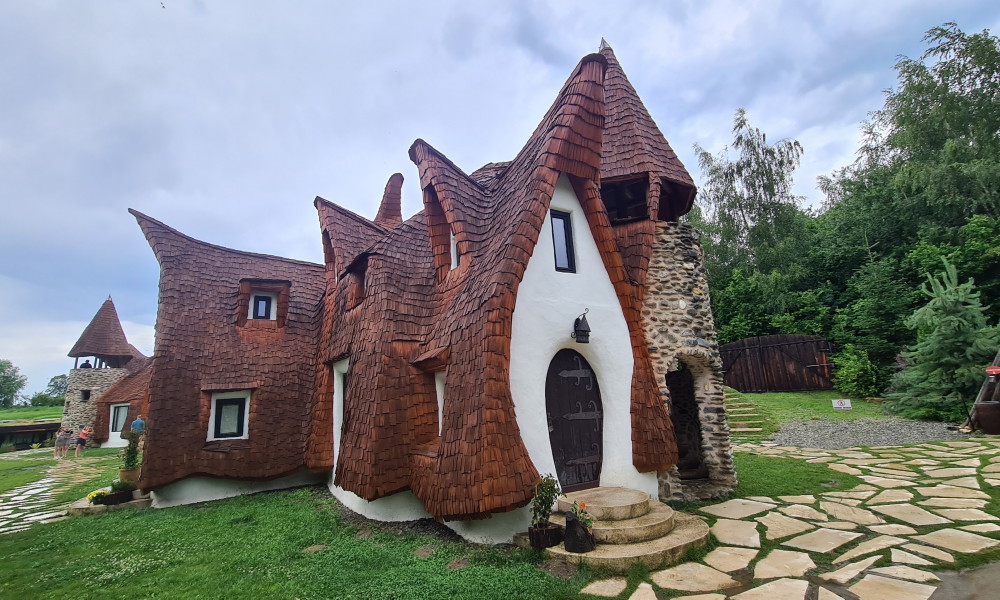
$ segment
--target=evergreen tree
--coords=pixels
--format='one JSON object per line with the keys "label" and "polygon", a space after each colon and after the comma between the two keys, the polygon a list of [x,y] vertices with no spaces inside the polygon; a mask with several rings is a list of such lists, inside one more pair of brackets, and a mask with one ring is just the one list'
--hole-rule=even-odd
{"label": "evergreen tree", "polygon": [[916,332],[918,341],[912,350],[903,353],[905,367],[892,378],[893,393],[888,394],[887,409],[909,418],[956,421],[964,420],[983,381],[985,366],[990,363],[1000,343],[1000,327],[989,325],[972,279],[959,284],[957,269],[946,260],[942,260],[945,270],[939,277],[928,276],[928,281],[920,290],[930,298],[926,305],[916,310],[905,324]]}

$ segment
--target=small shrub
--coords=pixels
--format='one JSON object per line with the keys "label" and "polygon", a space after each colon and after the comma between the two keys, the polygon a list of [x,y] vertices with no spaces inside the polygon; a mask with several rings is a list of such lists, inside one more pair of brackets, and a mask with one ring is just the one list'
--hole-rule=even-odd
{"label": "small shrub", "polygon": [[543,526],[548,524],[553,504],[561,492],[558,481],[552,474],[547,474],[542,476],[536,487],[535,496],[532,502],[532,524],[535,526]]}
{"label": "small shrub", "polygon": [[120,452],[123,460],[123,470],[131,470],[138,469],[141,463],[139,459],[138,447],[141,434],[133,431],[130,431],[120,434],[128,440],[128,445]]}
{"label": "small shrub", "polygon": [[580,503],[575,500],[571,509],[581,523],[589,529],[593,526],[593,519],[586,508],[586,503]]}
{"label": "small shrub", "polygon": [[867,352],[848,343],[839,353],[833,355],[832,360],[836,366],[833,378],[833,384],[836,389],[852,398],[863,398],[877,395],[880,390],[879,382],[881,373],[878,367],[870,359]]}
{"label": "small shrub", "polygon": [[128,491],[132,491],[136,489],[136,483],[128,480],[115,479],[111,485],[111,492],[114,493]]}

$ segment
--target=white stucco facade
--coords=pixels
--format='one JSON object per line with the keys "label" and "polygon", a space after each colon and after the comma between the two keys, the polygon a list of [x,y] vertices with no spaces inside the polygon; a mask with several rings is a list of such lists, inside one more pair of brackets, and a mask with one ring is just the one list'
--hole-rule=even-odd
{"label": "white stucco facade", "polygon": [[[548,214],[518,290],[512,324],[510,382],[518,425],[529,456],[540,473],[556,473],[549,438],[546,415],[545,380],[549,364],[559,349],[569,348],[578,352],[589,362],[596,375],[603,405],[603,460],[599,485],[625,487],[645,491],[655,498],[658,490],[656,473],[639,473],[632,464],[632,438],[630,408],[632,375],[634,361],[628,329],[620,304],[579,201],[565,176],[561,176],[551,202],[551,208],[570,213],[573,233],[576,273],[556,272],[552,237],[551,218]],[[592,331],[589,344],[576,343],[570,336],[575,319],[586,309]]]}
{"label": "white stucco facade", "polygon": [[151,492],[152,508],[166,508],[175,506],[215,500],[273,490],[319,484],[323,476],[306,470],[292,475],[267,481],[245,481],[199,476],[189,477],[156,489]]}

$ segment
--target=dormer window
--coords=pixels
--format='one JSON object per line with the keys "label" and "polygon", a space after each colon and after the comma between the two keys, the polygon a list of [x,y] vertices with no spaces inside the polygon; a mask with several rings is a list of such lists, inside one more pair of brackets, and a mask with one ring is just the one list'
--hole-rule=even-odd
{"label": "dormer window", "polygon": [[284,327],[288,312],[291,283],[287,281],[269,280],[242,279],[240,283],[239,293],[237,303],[237,326],[252,326],[259,329],[271,329]]}
{"label": "dormer window", "polygon": [[574,273],[576,272],[572,230],[571,213],[551,209],[550,213],[551,219],[556,271]]}
{"label": "dormer window", "polygon": [[252,292],[249,310],[248,319],[276,320],[277,294],[273,293],[259,292]]}
{"label": "dormer window", "polygon": [[641,178],[606,182],[602,182],[601,189],[601,196],[609,218],[612,224],[649,218],[649,210],[647,202],[647,195],[649,187],[649,180],[644,174]]}
{"label": "dormer window", "polygon": [[368,256],[361,256],[350,266],[346,275],[347,281],[347,287],[346,292],[347,296],[346,305],[346,309],[350,309],[356,307],[364,300],[366,293],[366,275],[368,263]]}

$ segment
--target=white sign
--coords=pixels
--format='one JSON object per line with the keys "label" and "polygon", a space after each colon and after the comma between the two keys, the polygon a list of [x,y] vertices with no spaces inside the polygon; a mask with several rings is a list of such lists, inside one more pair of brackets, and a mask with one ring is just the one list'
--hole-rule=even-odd
{"label": "white sign", "polygon": [[836,399],[832,400],[833,409],[844,410],[851,410],[852,408],[850,399]]}

